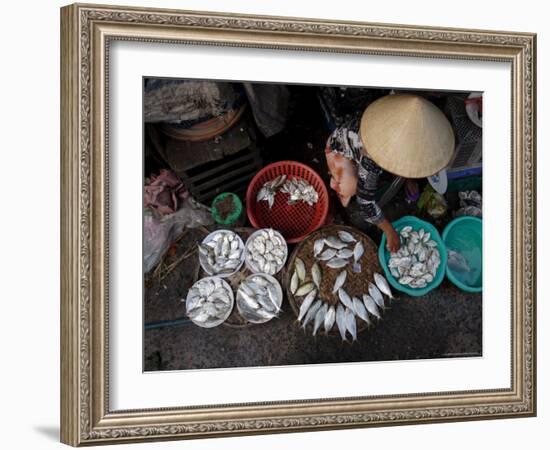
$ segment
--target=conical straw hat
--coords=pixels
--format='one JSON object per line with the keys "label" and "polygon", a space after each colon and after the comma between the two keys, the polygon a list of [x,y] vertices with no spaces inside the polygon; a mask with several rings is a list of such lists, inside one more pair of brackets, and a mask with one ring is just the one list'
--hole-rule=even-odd
{"label": "conical straw hat", "polygon": [[360,135],[365,148],[369,156],[383,169],[396,175],[409,178],[420,178],[433,175],[448,165],[454,152],[455,146],[454,134],[451,125],[445,116],[437,107],[427,100],[418,96],[406,94],[384,96],[371,104],[363,114],[360,127]]}

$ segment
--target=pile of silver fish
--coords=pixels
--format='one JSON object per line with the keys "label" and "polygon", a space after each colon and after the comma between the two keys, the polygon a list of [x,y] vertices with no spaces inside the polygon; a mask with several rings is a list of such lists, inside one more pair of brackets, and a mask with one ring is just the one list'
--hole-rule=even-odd
{"label": "pile of silver fish", "polygon": [[250,270],[256,273],[265,273],[273,275],[280,271],[284,265],[286,261],[288,250],[285,240],[279,232],[269,228],[270,229],[262,229],[257,231],[251,235],[246,244],[245,259]]}
{"label": "pile of silver fish", "polygon": [[232,231],[228,230],[218,230],[211,233],[198,245],[199,253],[199,260],[203,269],[211,275],[216,275],[227,276],[238,270],[244,261],[243,256],[244,244],[238,235]]}
{"label": "pile of silver fish", "polygon": [[289,194],[289,198],[287,202],[290,205],[294,204],[300,201],[302,201],[312,206],[318,202],[319,196],[314,187],[305,180],[294,177],[293,179],[287,179],[281,189],[281,192]]}
{"label": "pile of silver fish", "polygon": [[275,197],[278,191],[289,194],[289,198],[287,202],[290,205],[294,204],[300,201],[304,202],[311,206],[318,202],[319,194],[312,185],[305,180],[300,178],[294,177],[290,179],[285,175],[281,175],[265,183],[259,191],[256,198],[257,202],[264,201],[268,202],[269,208],[271,209],[275,201]]}
{"label": "pile of silver fish", "polygon": [[401,248],[395,253],[391,253],[388,263],[388,267],[393,276],[397,279],[400,284],[408,286],[415,289],[426,287],[434,278],[441,261],[439,252],[436,241],[432,240],[430,233],[421,228],[415,231],[411,226],[405,226],[400,232]]}
{"label": "pile of silver fish", "polygon": [[263,201],[267,201],[270,209],[271,209],[275,201],[275,196],[280,187],[285,183],[287,176],[283,174],[265,183],[259,191],[256,198],[257,202]]}
{"label": "pile of silver fish", "polygon": [[255,274],[242,281],[237,291],[236,299],[239,312],[243,318],[252,323],[263,323],[268,321],[277,316],[281,310],[282,296],[282,292],[279,284],[275,278],[265,274]]}
{"label": "pile of silver fish", "polygon": [[[350,296],[344,288],[348,273],[345,269],[337,276],[332,290],[332,294],[337,294],[339,301],[337,306],[329,304],[320,296],[320,288],[323,274],[318,262],[314,262],[310,271],[311,277],[309,277],[303,260],[297,257],[295,261],[295,269],[291,278],[290,287],[292,294],[298,297],[303,297],[298,316],[298,321],[302,323],[302,328],[306,328],[307,324],[313,321],[313,333],[314,337],[322,326],[327,335],[336,323],[342,340],[346,340],[347,333],[349,332],[354,342],[357,338],[357,317],[371,326],[371,315],[377,319],[381,319],[381,312],[385,307],[384,299],[382,293],[389,297],[394,298],[386,279],[381,275],[375,272],[374,277],[375,284],[369,283],[369,293],[360,297]],[[339,251],[345,249],[347,244],[338,249],[330,244],[341,246],[333,239],[328,238],[326,242],[317,241],[314,245],[314,252],[320,256],[326,243],[330,249]],[[356,241],[350,233],[344,232],[338,234],[341,242],[347,239],[349,243]],[[353,260],[358,261],[362,254],[362,250],[360,255]],[[340,259],[347,259],[343,255]],[[353,252],[348,258],[353,256]]]}
{"label": "pile of silver fish", "polygon": [[353,264],[353,271],[357,273],[361,273],[361,266],[359,262],[364,253],[364,247],[360,240],[358,240],[350,233],[341,229],[336,236],[331,236],[319,239],[314,242],[314,256],[319,260],[325,262],[326,266],[333,269],[343,268],[349,264]]}
{"label": "pile of silver fish", "polygon": [[185,301],[186,305],[186,312],[188,316],[193,322],[199,326],[207,328],[213,327],[218,325],[225,321],[230,314],[234,304],[233,293],[230,286],[219,277],[207,277],[197,281],[190,289]]}

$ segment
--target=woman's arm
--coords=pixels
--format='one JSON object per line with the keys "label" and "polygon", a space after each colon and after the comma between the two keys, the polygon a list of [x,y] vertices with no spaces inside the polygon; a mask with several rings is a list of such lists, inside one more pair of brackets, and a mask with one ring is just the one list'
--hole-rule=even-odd
{"label": "woman's arm", "polygon": [[386,219],[385,219],[377,225],[386,235],[387,243],[387,247],[390,252],[394,253],[398,251],[400,247],[400,239],[398,234],[390,222]]}
{"label": "woman's arm", "polygon": [[386,235],[388,249],[392,252],[396,252],[400,246],[400,240],[397,233],[389,221],[385,218],[381,209],[377,204],[375,198],[379,177],[382,171],[374,162],[367,157],[363,157],[362,161],[358,165],[357,201],[360,207],[362,218],[368,222],[377,225]]}

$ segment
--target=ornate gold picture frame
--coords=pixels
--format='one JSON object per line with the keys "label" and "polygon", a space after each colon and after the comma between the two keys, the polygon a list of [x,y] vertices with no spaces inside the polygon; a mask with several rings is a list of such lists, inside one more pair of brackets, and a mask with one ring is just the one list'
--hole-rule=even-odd
{"label": "ornate gold picture frame", "polygon": [[[536,38],[534,34],[350,22],[344,23],[321,20],[86,5],[74,4],[61,10],[61,416],[61,441],[74,446],[143,441],[334,429],[344,428],[532,416],[536,414],[536,185],[535,130]],[[512,183],[511,244],[512,248],[511,345],[511,384],[509,388],[348,398],[299,400],[221,405],[115,411],[109,405],[109,312],[108,171],[108,89],[109,47],[116,40],[225,46],[412,57],[506,62],[511,64],[512,132]]]}

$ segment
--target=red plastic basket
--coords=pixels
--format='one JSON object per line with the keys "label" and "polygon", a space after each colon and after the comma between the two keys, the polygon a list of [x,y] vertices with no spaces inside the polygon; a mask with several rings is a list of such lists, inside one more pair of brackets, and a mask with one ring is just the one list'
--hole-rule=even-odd
{"label": "red plastic basket", "polygon": [[[255,228],[272,228],[279,231],[289,243],[299,242],[312,232],[324,224],[329,208],[329,199],[327,189],[321,178],[313,169],[306,165],[295,161],[279,161],[265,167],[257,173],[248,186],[246,197],[246,207],[249,220]],[[271,210],[266,201],[257,202],[256,197],[263,184],[284,173],[289,177],[302,178],[313,186],[320,196],[316,205],[311,206],[304,202],[298,202],[292,205],[287,204],[289,195],[279,191],[275,197],[275,202]]]}

